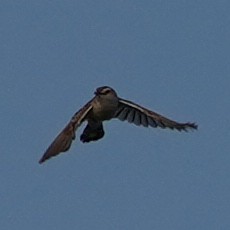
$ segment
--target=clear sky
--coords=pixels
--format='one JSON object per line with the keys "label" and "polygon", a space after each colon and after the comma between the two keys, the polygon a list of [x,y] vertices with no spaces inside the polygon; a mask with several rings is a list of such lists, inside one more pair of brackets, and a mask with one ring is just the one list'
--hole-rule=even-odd
{"label": "clear sky", "polygon": [[[2,0],[0,10],[0,104],[1,110],[0,131],[0,222],[1,230],[38,230],[43,229],[56,230],[71,229],[88,230],[95,229],[104,230],[151,229],[164,230],[203,230],[230,229],[230,134],[229,130],[230,118],[230,66],[230,2],[226,0],[179,0],[171,1],[151,0],[134,1],[128,0],[68,0],[64,1],[16,0]],[[38,161],[48,146],[77,110],[92,97],[96,87],[108,85],[116,89],[119,95],[178,121],[184,122],[189,121],[198,123],[200,129],[190,133],[140,127],[116,120],[105,123],[105,137],[98,142],[86,144],[80,143],[79,138],[83,126],[79,131],[70,151],[39,165]]]}

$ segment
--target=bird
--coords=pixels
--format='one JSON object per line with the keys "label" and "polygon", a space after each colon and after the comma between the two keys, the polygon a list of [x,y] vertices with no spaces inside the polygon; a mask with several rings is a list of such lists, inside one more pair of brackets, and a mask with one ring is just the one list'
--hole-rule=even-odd
{"label": "bird", "polygon": [[175,129],[179,131],[187,131],[190,129],[197,129],[198,127],[196,123],[187,122],[185,123],[180,123],[165,117],[159,114],[128,100],[119,97],[114,89],[108,86],[103,86],[97,88],[95,92],[94,91],[95,96],[89,101],[78,111],[74,114],[69,122],[65,127],[57,136],[47,149],[42,157],[39,161],[40,164],[53,157],[57,155],[70,149],[72,142],[76,137],[76,132],[83,122],[88,122],[83,132],[80,136],[80,140],[84,143],[87,143],[92,141],[96,141],[104,137],[103,122],[109,120],[117,118],[122,121],[126,121],[125,120],[138,126],[142,126],[147,127],[149,126],[154,128],[158,127],[163,128]]}

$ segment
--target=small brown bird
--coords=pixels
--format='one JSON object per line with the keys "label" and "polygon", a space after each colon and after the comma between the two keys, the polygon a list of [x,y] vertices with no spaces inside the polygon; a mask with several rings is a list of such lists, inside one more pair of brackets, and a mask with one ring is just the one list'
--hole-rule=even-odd
{"label": "small brown bird", "polygon": [[100,139],[104,136],[103,121],[112,119],[117,118],[122,121],[126,120],[130,123],[133,123],[138,126],[142,125],[142,126],[146,127],[150,126],[155,128],[156,127],[175,129],[180,131],[182,130],[187,131],[187,129],[197,129],[197,125],[194,123],[179,123],[169,119],[159,114],[149,110],[139,105],[127,100],[118,97],[116,92],[112,88],[107,86],[103,86],[96,89],[94,97],[85,105],[77,112],[74,115],[70,121],[66,126],[55,139],[48,148],[38,163],[42,163],[50,158],[59,154],[59,153],[67,151],[70,147],[72,142],[75,138],[75,133],[77,129],[84,121],[88,122],[83,132],[80,137],[80,139],[83,143],[93,141]]}

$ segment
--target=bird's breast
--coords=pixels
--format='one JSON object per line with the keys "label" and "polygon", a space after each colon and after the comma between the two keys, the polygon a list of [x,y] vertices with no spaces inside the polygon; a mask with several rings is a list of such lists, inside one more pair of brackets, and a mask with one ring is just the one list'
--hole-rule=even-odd
{"label": "bird's breast", "polygon": [[108,100],[104,101],[100,100],[101,101],[96,101],[93,107],[93,117],[97,120],[103,121],[105,120],[109,120],[113,118],[116,111],[117,110],[118,102],[113,100],[114,101]]}

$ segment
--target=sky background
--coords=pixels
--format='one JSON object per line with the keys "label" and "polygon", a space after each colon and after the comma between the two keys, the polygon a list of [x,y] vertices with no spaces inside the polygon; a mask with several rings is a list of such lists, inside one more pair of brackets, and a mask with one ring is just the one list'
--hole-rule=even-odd
{"label": "sky background", "polygon": [[[230,2],[226,0],[180,0],[170,1],[154,0],[150,1],[112,0],[45,1],[37,0],[1,0],[0,13],[0,137],[0,224],[2,230],[36,230],[45,229],[54,230],[73,229],[88,230],[95,229],[104,230],[151,229],[164,230],[203,230],[230,229],[230,134],[229,130],[230,118],[230,87]],[[97,142],[84,144],[79,141],[79,136],[84,127],[80,128],[70,151],[39,165],[38,161],[48,146],[77,110],[92,98],[95,88],[108,84],[116,90],[120,97],[126,98],[178,121],[184,122],[189,121],[198,123],[200,129],[190,133],[140,127],[116,120],[105,123],[105,137]]]}

